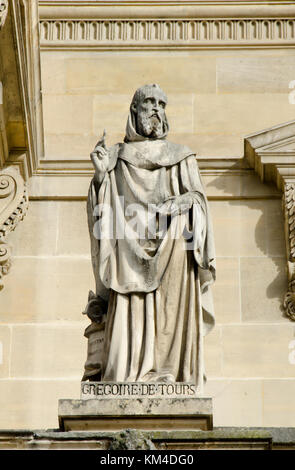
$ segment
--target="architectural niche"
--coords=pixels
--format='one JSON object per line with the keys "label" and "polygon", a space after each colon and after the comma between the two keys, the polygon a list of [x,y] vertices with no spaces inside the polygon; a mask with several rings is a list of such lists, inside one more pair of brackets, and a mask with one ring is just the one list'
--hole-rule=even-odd
{"label": "architectural niche", "polygon": [[291,319],[295,321],[295,121],[291,121],[262,131],[245,137],[245,156],[249,164],[259,175],[262,181],[269,182],[274,182],[278,188],[283,194],[283,208],[285,220],[285,230],[287,261],[288,287],[283,303],[286,315]]}

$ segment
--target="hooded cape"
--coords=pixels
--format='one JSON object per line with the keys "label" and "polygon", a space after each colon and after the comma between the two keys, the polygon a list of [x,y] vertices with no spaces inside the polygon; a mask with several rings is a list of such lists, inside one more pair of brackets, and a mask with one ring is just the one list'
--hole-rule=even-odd
{"label": "hooded cape", "polygon": [[[122,356],[122,352],[118,352],[112,338],[112,331],[116,322],[116,318],[124,308],[119,299],[126,303],[126,299],[142,298],[143,294],[156,303],[161,291],[161,300],[160,305],[167,305],[171,292],[162,293],[162,283],[172,285],[167,279],[173,277],[173,270],[183,262],[193,276],[186,280],[187,273],[179,282],[185,282],[184,286],[196,283],[196,292],[189,301],[189,307],[193,323],[199,326],[193,328],[198,337],[198,371],[194,373],[199,384],[203,378],[201,337],[208,333],[214,325],[214,314],[210,286],[215,278],[215,259],[212,226],[207,201],[201,181],[195,154],[187,147],[169,142],[164,139],[150,140],[138,135],[129,116],[125,141],[110,148],[110,165],[100,185],[94,176],[90,186],[88,201],[88,217],[92,249],[92,261],[96,279],[97,295],[109,301],[108,315],[112,316],[111,325],[107,326],[106,353],[103,380],[144,380],[141,372],[127,372],[124,364],[125,373],[113,376],[107,371],[114,370],[112,355]],[[193,202],[189,210],[176,216],[168,218],[167,230],[162,231],[157,228],[155,237],[150,237],[149,229],[150,206],[159,207],[166,201],[177,198],[184,194],[189,194]],[[189,233],[191,240],[186,240],[183,233]],[[151,307],[152,317],[158,307]],[[192,378],[188,371],[183,377]],[[141,365],[141,369],[147,372],[148,368]],[[147,313],[149,309],[146,305],[144,309]],[[112,349],[116,349],[117,353],[112,353]],[[139,357],[136,361],[138,368]],[[193,368],[188,364],[187,369]],[[132,299],[128,308],[129,312]]]}

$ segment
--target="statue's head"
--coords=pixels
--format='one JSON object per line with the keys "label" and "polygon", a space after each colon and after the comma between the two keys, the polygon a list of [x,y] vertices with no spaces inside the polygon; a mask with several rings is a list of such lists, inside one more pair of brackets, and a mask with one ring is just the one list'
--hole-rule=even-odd
{"label": "statue's head", "polygon": [[132,118],[132,122],[137,134],[146,138],[157,139],[165,137],[168,131],[168,122],[166,116],[165,110],[167,102],[167,98],[165,94],[157,84],[148,84],[150,85],[145,85],[136,90],[131,103],[130,110]]}

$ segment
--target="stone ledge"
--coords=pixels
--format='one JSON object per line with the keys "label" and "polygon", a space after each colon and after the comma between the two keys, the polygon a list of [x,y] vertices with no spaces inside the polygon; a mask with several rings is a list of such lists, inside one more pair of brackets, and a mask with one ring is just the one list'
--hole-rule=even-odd
{"label": "stone ledge", "polygon": [[183,429],[197,429],[208,430],[212,429],[213,423],[212,399],[191,397],[183,398],[145,398],[117,398],[113,399],[105,398],[100,398],[84,400],[71,400],[67,399],[59,400],[59,419],[60,429],[64,431],[77,430],[91,431],[98,430],[120,430],[128,428],[132,428],[144,430]]}
{"label": "stone ledge", "polygon": [[[295,428],[224,428],[220,427],[210,431],[192,430],[171,430],[139,431],[140,437],[151,441],[157,450],[209,450],[213,449],[234,450],[267,450],[279,448],[295,449]],[[137,430],[126,429],[119,431],[71,431],[65,432],[57,430],[15,431],[0,431],[0,449],[50,449],[54,450],[63,449],[85,449],[108,450],[115,442],[124,440],[124,436],[130,433],[136,434]],[[276,441],[276,436],[287,437],[289,441],[285,443]]]}

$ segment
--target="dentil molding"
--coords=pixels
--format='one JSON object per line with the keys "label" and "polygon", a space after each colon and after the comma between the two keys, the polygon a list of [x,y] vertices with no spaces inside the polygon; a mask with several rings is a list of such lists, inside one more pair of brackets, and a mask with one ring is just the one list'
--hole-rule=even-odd
{"label": "dentil molding", "polygon": [[100,49],[109,46],[120,49],[128,47],[133,48],[137,46],[151,48],[181,48],[190,49],[209,46],[258,46],[264,45],[269,47],[281,44],[294,47],[295,31],[295,19],[242,19],[179,19],[175,20],[169,19],[164,20],[160,19],[133,19],[127,20],[123,19],[115,20],[106,19],[102,20],[74,20],[40,20],[40,37],[42,49],[59,48],[67,49],[80,48]]}
{"label": "dentil molding", "polygon": [[277,47],[282,45],[294,47],[295,31],[295,3],[290,1],[184,1],[179,2],[166,0],[158,1],[74,1],[70,2],[60,1],[44,1],[39,1],[40,29],[40,41],[43,50],[52,49],[134,49],[141,48],[156,49],[194,49],[210,47]]}

